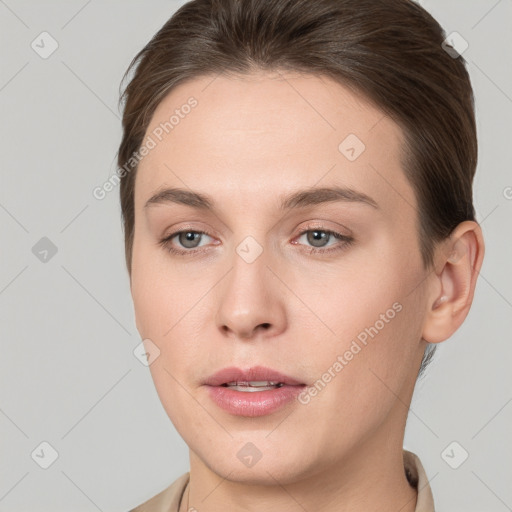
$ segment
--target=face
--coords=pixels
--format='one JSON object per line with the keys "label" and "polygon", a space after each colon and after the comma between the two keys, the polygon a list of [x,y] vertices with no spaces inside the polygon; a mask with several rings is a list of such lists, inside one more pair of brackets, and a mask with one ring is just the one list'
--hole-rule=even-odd
{"label": "face", "polygon": [[[135,189],[135,223],[131,283],[137,327],[148,352],[158,355],[149,367],[164,410],[199,461],[218,474],[242,481],[267,482],[292,482],[387,443],[401,443],[407,409],[424,348],[421,337],[426,308],[423,269],[418,240],[416,198],[400,164],[402,132],[386,115],[342,85],[321,76],[259,73],[243,77],[205,77],[179,85],[158,105],[145,136],[149,151],[139,165]],[[205,384],[215,373],[229,367],[247,371],[262,366],[280,373],[287,385],[260,391]],[[255,371],[245,380],[275,380]],[[244,381],[226,373],[219,381]]]}

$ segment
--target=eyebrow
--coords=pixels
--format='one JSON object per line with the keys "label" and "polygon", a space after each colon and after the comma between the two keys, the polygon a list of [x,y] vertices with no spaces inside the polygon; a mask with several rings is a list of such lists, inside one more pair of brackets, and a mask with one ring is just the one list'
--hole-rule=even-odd
{"label": "eyebrow", "polygon": [[[378,210],[379,207],[376,201],[369,196],[363,193],[350,188],[335,186],[334,187],[310,188],[299,190],[287,196],[281,197],[281,201],[279,206],[280,210],[296,209],[331,202],[350,202],[361,203],[372,207]],[[203,210],[213,210],[215,201],[208,195],[181,188],[166,188],[154,194],[145,204],[144,208],[158,204],[174,203],[184,205]]]}

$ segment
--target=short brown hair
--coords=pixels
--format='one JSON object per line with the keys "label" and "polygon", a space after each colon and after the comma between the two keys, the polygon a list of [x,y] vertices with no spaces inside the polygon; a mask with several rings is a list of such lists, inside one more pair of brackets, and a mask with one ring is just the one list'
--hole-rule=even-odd
{"label": "short brown hair", "polygon": [[[423,262],[426,268],[432,268],[435,244],[446,238],[460,222],[475,219],[472,195],[472,184],[477,162],[477,143],[473,92],[463,57],[443,49],[446,33],[435,19],[412,0],[194,0],[182,5],[133,59],[123,77],[123,82],[131,71],[136,71],[119,98],[124,101],[123,134],[118,153],[118,167],[130,170],[121,175],[120,196],[124,230],[126,263],[130,276],[134,228],[134,194],[137,164],[127,164],[141,145],[153,113],[160,102],[174,87],[186,80],[217,74],[247,74],[254,70],[288,70],[327,76],[363,95],[401,127],[404,134],[402,161],[404,172],[414,189],[418,205],[418,238]],[[423,370],[434,352],[428,349],[421,366]]]}

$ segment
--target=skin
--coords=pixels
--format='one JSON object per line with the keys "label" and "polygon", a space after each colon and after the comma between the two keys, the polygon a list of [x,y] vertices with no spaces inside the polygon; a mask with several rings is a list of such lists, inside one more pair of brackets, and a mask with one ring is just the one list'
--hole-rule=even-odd
{"label": "skin", "polygon": [[[397,125],[362,97],[326,77],[257,71],[245,76],[209,76],[178,85],[161,101],[149,125],[147,136],[194,95],[199,104],[172,129],[140,163],[135,186],[135,227],[131,281],[137,328],[143,339],[150,339],[161,353],[149,367],[160,399],[168,415],[190,450],[190,482],[188,500],[180,509],[194,508],[201,512],[233,510],[248,511],[414,511],[417,495],[405,479],[402,456],[405,423],[426,340],[435,343],[445,340],[461,325],[469,310],[484,252],[481,229],[476,222],[463,222],[436,250],[434,269],[424,269],[419,252],[417,200],[400,164],[402,133]],[[272,414],[255,418],[234,416],[219,408],[209,397],[202,381],[223,367],[266,365],[312,386],[361,333],[397,302],[403,307],[308,404],[291,403]],[[279,199],[299,189],[335,185],[349,187],[372,197],[378,208],[359,202],[338,201],[285,211],[278,210]],[[210,212],[173,202],[143,207],[151,196],[164,187],[179,187],[210,195],[216,208]],[[197,254],[173,255],[158,241],[179,230],[208,232],[196,241]],[[356,134],[367,148],[352,162],[337,149],[348,134]],[[251,264],[241,258],[235,249],[249,235],[264,249]],[[245,467],[236,454],[249,441],[263,454],[255,466]],[[316,230],[333,231],[355,239],[348,245],[332,237],[321,244],[310,235]],[[167,245],[186,252],[195,249],[191,242],[176,236]],[[320,251],[342,246],[340,251],[309,253],[313,246]]]}

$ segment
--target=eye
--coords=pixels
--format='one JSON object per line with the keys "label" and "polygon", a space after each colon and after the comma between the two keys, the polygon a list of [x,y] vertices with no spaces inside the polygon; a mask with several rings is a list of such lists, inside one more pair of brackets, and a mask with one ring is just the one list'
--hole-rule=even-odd
{"label": "eye", "polygon": [[[173,233],[159,241],[159,244],[165,247],[169,252],[180,255],[198,252],[196,248],[201,247],[200,243],[205,235],[209,236],[206,232],[190,230],[181,230]],[[183,247],[183,249],[178,248],[173,245],[172,242],[175,238],[180,247]]]}
{"label": "eye", "polygon": [[[298,239],[299,239],[305,236],[306,242],[312,246],[308,253],[328,253],[344,249],[355,241],[352,237],[330,230],[323,229],[320,227],[313,227],[315,228],[308,227],[308,229],[301,232]],[[332,245],[326,245],[332,240]],[[328,247],[327,250],[323,248]]]}

